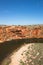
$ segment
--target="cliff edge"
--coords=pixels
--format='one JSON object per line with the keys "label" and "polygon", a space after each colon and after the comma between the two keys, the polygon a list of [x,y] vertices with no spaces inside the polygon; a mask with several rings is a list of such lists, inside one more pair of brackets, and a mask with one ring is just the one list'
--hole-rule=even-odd
{"label": "cliff edge", "polygon": [[43,38],[43,25],[29,25],[25,26],[27,25],[22,26],[18,25],[18,26],[13,25],[9,26],[5,25],[0,25],[0,42],[8,41],[18,39],[23,39],[28,38],[26,39],[31,38]]}

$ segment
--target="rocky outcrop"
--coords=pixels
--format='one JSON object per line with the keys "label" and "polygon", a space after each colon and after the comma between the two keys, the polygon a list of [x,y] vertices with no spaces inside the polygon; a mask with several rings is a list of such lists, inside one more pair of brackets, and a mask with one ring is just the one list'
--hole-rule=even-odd
{"label": "rocky outcrop", "polygon": [[33,25],[21,26],[20,25],[16,26],[12,25],[13,26],[5,26],[7,25],[3,26],[4,25],[1,26],[0,24],[0,42],[12,40],[19,39],[32,38],[43,38],[43,25]]}

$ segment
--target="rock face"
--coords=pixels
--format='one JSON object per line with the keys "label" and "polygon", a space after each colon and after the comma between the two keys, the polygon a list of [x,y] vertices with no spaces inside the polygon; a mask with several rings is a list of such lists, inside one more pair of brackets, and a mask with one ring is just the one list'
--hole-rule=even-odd
{"label": "rock face", "polygon": [[1,25],[3,26],[0,25],[0,42],[11,40],[14,39],[12,40],[17,39],[32,38],[43,38],[43,25],[35,25],[23,26],[17,25],[19,26],[13,26],[15,25],[9,26],[4,25],[6,26]]}

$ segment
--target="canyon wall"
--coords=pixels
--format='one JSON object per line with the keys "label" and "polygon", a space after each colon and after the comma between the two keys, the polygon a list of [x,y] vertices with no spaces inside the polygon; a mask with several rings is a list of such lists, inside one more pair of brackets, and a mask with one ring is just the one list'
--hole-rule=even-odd
{"label": "canyon wall", "polygon": [[13,40],[18,39],[33,38],[43,38],[43,25],[33,25],[21,26],[20,25],[16,26],[12,25],[13,26],[5,26],[7,25],[3,26],[0,25],[0,42],[5,41]]}
{"label": "canyon wall", "polygon": [[18,26],[11,25],[13,26],[0,25],[0,42],[12,40],[19,39],[24,39],[28,38],[26,39],[31,38],[43,38],[43,25],[29,25],[25,26],[27,25],[22,26],[18,25]]}
{"label": "canyon wall", "polygon": [[[5,57],[6,57],[15,50],[19,47],[25,43],[27,44],[30,43],[43,43],[43,25],[34,25],[22,26],[18,25],[20,26],[13,26],[15,25],[9,26],[3,25],[5,26],[1,25],[0,26],[0,63],[2,62]],[[1,65],[2,64],[0,64],[0,65]]]}

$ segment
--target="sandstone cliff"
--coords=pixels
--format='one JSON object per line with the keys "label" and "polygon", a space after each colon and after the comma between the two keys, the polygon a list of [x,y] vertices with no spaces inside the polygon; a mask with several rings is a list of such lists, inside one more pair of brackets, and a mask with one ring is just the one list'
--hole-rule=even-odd
{"label": "sandstone cliff", "polygon": [[13,26],[0,25],[0,42],[12,40],[19,39],[23,39],[28,38],[26,39],[31,38],[43,38],[43,25],[32,25],[24,26],[26,25],[22,26],[19,25],[17,26],[11,25]]}

